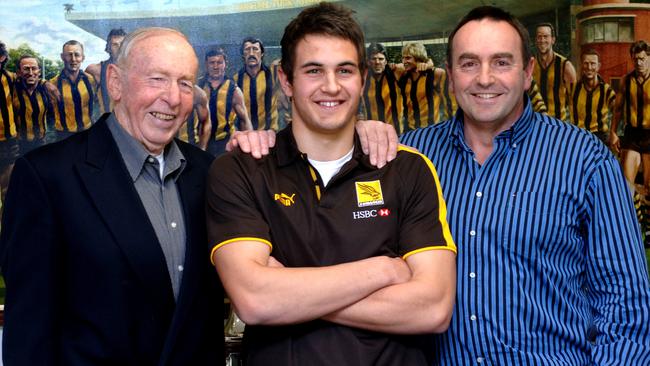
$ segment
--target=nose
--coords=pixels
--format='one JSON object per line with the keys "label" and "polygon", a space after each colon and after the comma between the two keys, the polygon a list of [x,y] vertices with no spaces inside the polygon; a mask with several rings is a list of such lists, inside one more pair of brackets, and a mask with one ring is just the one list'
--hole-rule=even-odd
{"label": "nose", "polygon": [[481,63],[477,76],[477,81],[479,85],[483,86],[487,86],[491,84],[494,80],[492,74],[490,65],[487,63]]}
{"label": "nose", "polygon": [[170,107],[174,107],[180,104],[181,98],[181,89],[180,85],[176,82],[171,82],[166,90],[163,94],[163,100],[165,100]]}
{"label": "nose", "polygon": [[336,75],[336,72],[331,71],[333,72],[326,72],[324,76],[323,84],[321,88],[322,91],[329,94],[336,94],[339,92],[340,88]]}

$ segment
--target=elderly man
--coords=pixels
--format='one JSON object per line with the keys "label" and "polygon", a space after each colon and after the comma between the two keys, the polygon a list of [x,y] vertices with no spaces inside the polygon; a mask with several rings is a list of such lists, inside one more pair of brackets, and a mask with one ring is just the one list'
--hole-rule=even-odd
{"label": "elderly man", "polygon": [[106,115],[89,129],[60,142],[42,147],[17,160],[10,184],[0,238],[0,261],[7,286],[3,351],[4,365],[216,365],[223,361],[223,301],[219,283],[208,257],[204,216],[204,181],[212,156],[173,138],[191,110],[198,61],[192,47],[181,33],[170,29],[146,28],[132,33],[126,38],[116,61],[107,70],[108,89],[115,104],[113,113]]}

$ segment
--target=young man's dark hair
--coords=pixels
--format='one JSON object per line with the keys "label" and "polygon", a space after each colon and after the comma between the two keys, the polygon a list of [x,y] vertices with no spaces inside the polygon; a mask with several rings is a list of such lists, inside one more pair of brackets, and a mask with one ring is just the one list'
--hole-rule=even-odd
{"label": "young man's dark hair", "polygon": [[367,51],[367,57],[369,57],[374,54],[378,53],[382,54],[386,57],[386,50],[384,46],[380,43],[372,43],[368,46]]}
{"label": "young man's dark hair", "polygon": [[630,54],[632,57],[637,54],[641,52],[646,52],[646,54],[650,55],[650,51],[649,50],[650,46],[644,40],[640,40],[633,43],[630,48]]}
{"label": "young man's dark hair", "polygon": [[550,28],[551,32],[551,36],[555,38],[556,36],[555,30],[554,26],[551,23],[546,22],[540,23],[536,24],[535,29],[536,32],[538,28],[542,27],[546,27]]}
{"label": "young man's dark hair", "polygon": [[356,47],[358,54],[358,66],[362,75],[365,77],[367,66],[365,61],[366,57],[364,35],[359,25],[352,15],[353,11],[337,4],[323,2],[306,9],[290,22],[285,29],[281,43],[282,51],[281,66],[289,82],[293,83],[293,73],[295,58],[295,49],[299,41],[309,34],[316,34],[336,37],[351,41]]}
{"label": "young man's dark hair", "polygon": [[9,58],[9,56],[8,51],[4,42],[0,41],[0,57],[5,56],[7,56],[4,61],[0,63],[0,68],[4,67],[5,63],[8,62]]}
{"label": "young man's dark hair", "polygon": [[121,28],[113,28],[109,33],[106,38],[106,42],[105,51],[106,52],[110,54],[111,52],[111,39],[114,37],[124,37],[128,34]]}
{"label": "young man's dark hair", "polygon": [[245,43],[249,42],[254,44],[257,43],[260,45],[261,52],[264,53],[264,46],[263,42],[259,39],[254,37],[247,37],[241,42],[240,49],[240,54],[243,54],[244,52],[244,47]]}
{"label": "young man's dark hair", "polygon": [[224,60],[227,61],[227,56],[224,49],[221,47],[216,47],[208,50],[205,55],[204,59],[206,62],[209,58],[217,56],[223,56]]}
{"label": "young man's dark hair", "polygon": [[594,55],[598,57],[598,60],[600,60],[600,55],[595,49],[591,48],[582,53],[581,58],[586,55]]}
{"label": "young man's dark hair", "polygon": [[489,19],[497,21],[502,21],[506,22],[515,28],[520,37],[521,41],[522,59],[525,67],[532,56],[532,53],[529,46],[530,42],[530,37],[528,32],[518,19],[508,12],[499,8],[491,6],[482,6],[473,9],[461,20],[450,34],[448,39],[447,48],[447,63],[451,69],[452,63],[452,56],[453,38],[459,29],[470,21],[476,21],[484,19]]}

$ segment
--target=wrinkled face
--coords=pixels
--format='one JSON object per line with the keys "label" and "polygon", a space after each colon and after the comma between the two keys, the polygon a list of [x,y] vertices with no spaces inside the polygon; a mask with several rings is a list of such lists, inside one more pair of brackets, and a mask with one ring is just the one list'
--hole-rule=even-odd
{"label": "wrinkled face", "polygon": [[521,40],[515,28],[506,22],[485,19],[478,21],[471,21],[460,28],[453,39],[451,65],[447,67],[450,78],[450,87],[455,94],[457,101],[465,116],[465,123],[486,126],[497,129],[503,126],[508,127],[514,123],[524,110],[523,94],[530,86],[532,78],[533,59],[524,61],[522,57]]}
{"label": "wrinkled face", "polygon": [[33,86],[37,84],[40,78],[41,72],[40,68],[36,59],[34,58],[25,58],[20,61],[19,67],[17,71],[18,76],[21,77],[28,86]]}
{"label": "wrinkled face", "polygon": [[644,51],[638,53],[633,56],[634,68],[637,73],[638,74],[642,75],[646,75],[650,69],[648,64],[650,60],[649,59],[648,54]]}
{"label": "wrinkled face", "polygon": [[79,71],[81,67],[81,65],[85,58],[83,48],[79,45],[67,45],[63,48],[63,52],[61,54],[61,58],[64,63],[64,70],[69,74],[73,74]]}
{"label": "wrinkled face", "polygon": [[221,79],[225,76],[226,64],[225,60],[223,55],[215,55],[217,56],[212,56],[208,58],[206,62],[206,66],[207,72],[210,78],[215,79]]}
{"label": "wrinkled face", "polygon": [[552,51],[552,48],[555,42],[555,37],[552,36],[552,31],[550,27],[546,26],[541,26],[536,29],[536,34],[535,43],[539,53],[541,54],[545,54],[548,52]]}
{"label": "wrinkled face", "polygon": [[110,40],[110,55],[112,59],[115,59],[120,46],[123,41],[125,37],[123,36],[112,36]]}
{"label": "wrinkled face", "polygon": [[384,54],[380,53],[374,53],[370,56],[369,61],[369,68],[376,74],[381,74],[384,70],[387,64],[386,56]]}
{"label": "wrinkled face", "polygon": [[405,52],[402,56],[402,62],[404,66],[406,71],[414,69],[417,65],[417,62],[413,56]]}
{"label": "wrinkled face", "polygon": [[319,133],[335,133],[353,125],[358,108],[358,104],[363,90],[363,83],[359,65],[359,57],[355,45],[350,41],[340,38],[322,35],[310,34],[299,41],[295,49],[295,58],[293,80],[293,84],[289,84],[285,74],[280,71],[280,77],[283,89],[286,95],[293,98],[293,124],[303,125],[306,129]]}
{"label": "wrinkled face", "polygon": [[597,55],[585,54],[582,58],[582,75],[585,80],[592,80],[596,79],[600,68],[600,63]]}
{"label": "wrinkled face", "polygon": [[243,59],[246,65],[250,67],[255,67],[261,64],[264,53],[262,52],[260,43],[256,42],[257,43],[245,42],[243,49]]}
{"label": "wrinkled face", "polygon": [[179,35],[169,32],[159,32],[136,41],[123,65],[109,65],[109,91],[115,103],[115,114],[121,125],[152,154],[161,154],[164,148],[173,138],[192,110],[193,104],[193,86],[198,66],[198,61],[190,44]]}

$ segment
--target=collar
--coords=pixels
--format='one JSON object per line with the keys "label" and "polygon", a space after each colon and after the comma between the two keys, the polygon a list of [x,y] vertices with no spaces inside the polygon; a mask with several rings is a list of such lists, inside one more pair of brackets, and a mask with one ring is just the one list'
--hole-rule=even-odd
{"label": "collar", "polygon": [[[509,140],[509,145],[517,145],[521,143],[530,132],[533,126],[533,115],[534,117],[532,106],[527,93],[524,93],[524,109],[522,113],[512,126],[495,137],[495,140]],[[466,151],[471,151],[464,138],[464,132],[463,128],[464,124],[464,115],[462,109],[459,107],[451,122],[448,138],[453,138],[453,141],[463,147]]]}
{"label": "collar", "polygon": [[[307,155],[299,151],[290,125],[289,125],[278,133],[276,139],[276,144],[274,150],[278,166],[283,167],[292,164],[298,159],[305,161],[307,161]],[[346,165],[346,166],[351,162],[355,162],[369,170],[373,170],[378,169],[371,164],[368,156],[364,154],[361,145],[358,135],[355,130],[354,139],[354,150],[352,158]]]}
{"label": "collar", "polygon": [[[119,123],[112,112],[107,119],[108,127],[114,138],[131,179],[135,182],[140,175],[144,165],[150,157],[155,157],[145,150],[144,146],[129,134]],[[163,177],[165,177],[170,174],[174,174],[173,178],[176,180],[186,165],[186,160],[173,139],[164,149],[164,156],[165,164]]]}
{"label": "collar", "polygon": [[83,79],[87,79],[87,77],[84,71],[82,70],[79,71],[79,74],[75,82],[72,81],[68,76],[64,69],[63,71],[62,69],[59,75],[61,75],[59,77],[66,80],[71,83],[78,83]]}

